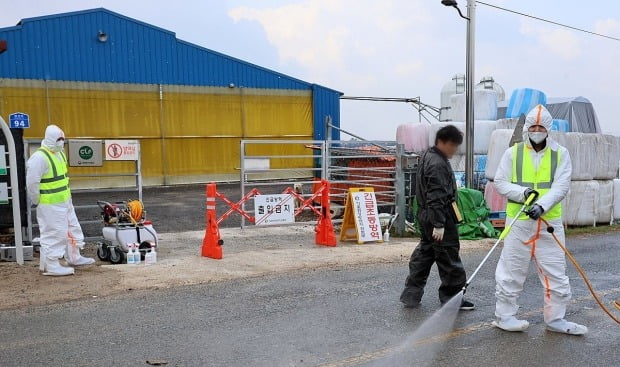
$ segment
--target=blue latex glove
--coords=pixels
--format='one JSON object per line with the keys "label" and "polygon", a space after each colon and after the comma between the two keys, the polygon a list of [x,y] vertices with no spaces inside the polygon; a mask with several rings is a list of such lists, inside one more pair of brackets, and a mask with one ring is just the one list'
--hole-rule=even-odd
{"label": "blue latex glove", "polygon": [[538,204],[534,204],[528,212],[526,213],[530,218],[534,220],[538,220],[542,215],[544,213],[544,209]]}

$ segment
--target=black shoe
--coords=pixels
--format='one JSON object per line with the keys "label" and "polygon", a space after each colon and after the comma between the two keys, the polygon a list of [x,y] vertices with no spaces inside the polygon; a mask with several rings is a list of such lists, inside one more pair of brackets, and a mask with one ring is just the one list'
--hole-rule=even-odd
{"label": "black shoe", "polygon": [[402,297],[400,300],[404,305],[405,308],[416,308],[420,306],[420,301],[410,300],[404,300]]}
{"label": "black shoe", "polygon": [[462,300],[462,301],[461,305],[459,309],[461,310],[465,310],[470,311],[468,310],[473,310],[475,309],[475,305],[473,303],[466,300]]}

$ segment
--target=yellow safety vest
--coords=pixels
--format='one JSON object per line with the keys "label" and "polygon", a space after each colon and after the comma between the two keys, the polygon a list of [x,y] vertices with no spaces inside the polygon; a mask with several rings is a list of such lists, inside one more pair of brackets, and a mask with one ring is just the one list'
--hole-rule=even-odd
{"label": "yellow safety vest", "polygon": [[[531,149],[523,143],[513,145],[512,183],[538,191],[542,198],[551,188],[560,158],[560,152],[547,148],[544,154],[537,171],[529,152],[525,154],[527,150]],[[542,217],[547,220],[558,219],[562,217],[562,207],[560,202],[550,209],[545,208],[545,212]],[[507,204],[507,216],[513,218],[516,216],[523,204],[515,202],[509,200]],[[529,218],[526,214],[522,214],[518,220],[525,220]]]}
{"label": "yellow safety vest", "polygon": [[71,195],[69,185],[69,180],[67,174],[67,164],[64,152],[59,153],[63,159],[60,159],[52,152],[48,149],[43,147],[37,150],[47,157],[49,164],[49,169],[47,173],[42,176],[40,183],[40,195],[39,204],[56,204],[63,203],[70,199]]}

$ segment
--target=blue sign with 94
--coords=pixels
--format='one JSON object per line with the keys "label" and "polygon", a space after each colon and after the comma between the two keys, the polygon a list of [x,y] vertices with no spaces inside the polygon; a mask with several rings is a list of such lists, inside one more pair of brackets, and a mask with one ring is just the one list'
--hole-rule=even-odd
{"label": "blue sign with 94", "polygon": [[10,128],[29,128],[30,124],[29,115],[25,113],[18,112],[9,115],[9,122]]}

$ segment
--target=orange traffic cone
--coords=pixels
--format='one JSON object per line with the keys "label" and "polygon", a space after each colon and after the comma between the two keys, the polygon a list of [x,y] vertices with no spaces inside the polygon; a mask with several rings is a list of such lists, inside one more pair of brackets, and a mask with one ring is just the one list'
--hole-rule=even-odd
{"label": "orange traffic cone", "polygon": [[216,205],[216,193],[217,191],[215,183],[208,183],[206,189],[206,231],[202,246],[202,256],[217,259],[223,259],[222,248],[223,240],[221,240],[217,222]]}
{"label": "orange traffic cone", "polygon": [[315,241],[317,245],[329,246],[333,247],[337,245],[337,241],[333,226],[331,219],[330,203],[329,196],[330,191],[329,182],[326,180],[322,180],[321,183],[322,190],[321,197],[321,216],[320,216],[315,230],[316,232]]}

